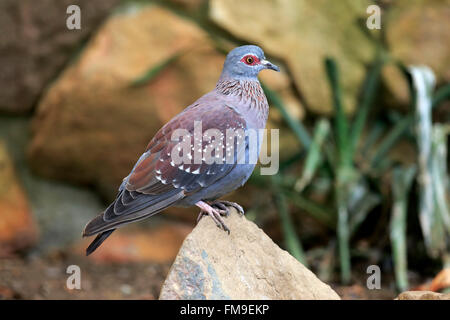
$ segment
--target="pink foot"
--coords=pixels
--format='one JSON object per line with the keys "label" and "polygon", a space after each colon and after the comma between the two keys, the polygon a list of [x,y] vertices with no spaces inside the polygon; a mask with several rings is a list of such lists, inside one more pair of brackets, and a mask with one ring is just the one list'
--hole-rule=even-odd
{"label": "pink foot", "polygon": [[213,208],[217,208],[222,215],[228,216],[229,214],[229,207],[231,207],[235,208],[242,217],[245,213],[244,209],[238,204],[234,202],[223,200],[217,200],[210,203],[210,204]]}
{"label": "pink foot", "polygon": [[209,215],[218,227],[222,229],[228,233],[229,235],[230,231],[229,229],[226,225],[219,210],[214,208],[205,202],[204,201],[200,201],[195,204],[201,209],[201,210],[197,219],[197,223],[203,216],[204,215]]}

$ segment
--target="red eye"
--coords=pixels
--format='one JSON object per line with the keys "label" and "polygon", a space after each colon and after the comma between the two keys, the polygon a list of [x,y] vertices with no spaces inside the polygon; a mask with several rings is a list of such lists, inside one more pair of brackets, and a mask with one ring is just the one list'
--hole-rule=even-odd
{"label": "red eye", "polygon": [[259,60],[256,56],[252,55],[246,55],[240,60],[243,62],[248,65],[252,66],[257,64],[258,62],[259,64]]}

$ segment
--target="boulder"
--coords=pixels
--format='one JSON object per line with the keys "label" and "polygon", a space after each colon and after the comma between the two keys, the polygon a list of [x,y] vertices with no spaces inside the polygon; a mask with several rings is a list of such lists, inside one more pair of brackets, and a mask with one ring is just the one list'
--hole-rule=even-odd
{"label": "boulder", "polygon": [[[29,119],[22,117],[0,117],[0,140],[4,140],[7,144],[9,153],[14,160],[15,171],[27,196],[28,203],[33,213],[33,217],[39,230],[39,240],[33,247],[33,253],[45,253],[51,250],[63,249],[80,239],[83,228],[87,222],[104,209],[106,204],[101,202],[97,194],[89,188],[82,188],[57,181],[44,179],[31,173],[26,162],[25,150],[29,142]],[[0,185],[3,181],[0,176]]]}
{"label": "boulder", "polygon": [[[383,19],[385,19],[387,44],[393,57],[408,65],[427,65],[432,69],[436,76],[438,84],[450,83],[450,48],[448,44],[450,41],[450,8],[448,1],[434,0],[399,0],[394,2]],[[406,105],[409,101],[409,90],[404,76],[397,70],[392,67],[383,69],[383,78],[387,85],[388,90],[394,97],[398,103]]]}
{"label": "boulder", "polygon": [[396,299],[397,300],[450,300],[450,293],[445,293],[447,294],[428,291],[407,291],[400,294],[399,295]]}
{"label": "boulder", "polygon": [[431,282],[427,282],[420,285],[412,289],[414,291],[430,291],[437,292],[446,290],[450,288],[450,268],[445,268],[439,272],[433,279]]}
{"label": "boulder", "polygon": [[305,104],[310,110],[321,113],[329,113],[332,109],[330,90],[324,67],[324,59],[328,56],[334,57],[339,65],[345,106],[350,109],[355,108],[355,100],[365,74],[365,63],[372,61],[374,50],[373,44],[364,33],[357,20],[368,16],[366,10],[370,2],[345,0],[341,1],[281,1],[263,0],[256,2],[233,0],[212,0],[210,4],[210,17],[217,24],[239,38],[260,45],[269,54],[283,59],[291,72],[296,85],[304,98]]}
{"label": "boulder", "polygon": [[27,198],[23,189],[16,176],[11,158],[8,153],[5,143],[0,140],[0,257],[29,247],[35,244],[37,240],[37,230]]}
{"label": "boulder", "polygon": [[185,240],[172,267],[162,287],[159,299],[331,299],[340,299],[338,295],[327,285],[319,280],[315,275],[287,252],[281,249],[254,223],[239,215],[236,211],[232,210],[230,216],[225,220],[232,233],[228,234],[219,229],[209,217],[204,217]]}
{"label": "boulder", "polygon": [[[80,0],[42,0],[38,1],[26,0],[21,1],[11,0],[1,0],[0,5],[0,55],[0,71],[0,94],[2,98],[0,102],[0,111],[11,113],[25,113],[32,109],[47,83],[55,78],[67,62],[76,52],[82,43],[102,20],[110,10],[120,0],[104,0],[100,1]],[[67,7],[73,4],[79,5],[81,12],[81,30],[68,30],[66,25]]]}

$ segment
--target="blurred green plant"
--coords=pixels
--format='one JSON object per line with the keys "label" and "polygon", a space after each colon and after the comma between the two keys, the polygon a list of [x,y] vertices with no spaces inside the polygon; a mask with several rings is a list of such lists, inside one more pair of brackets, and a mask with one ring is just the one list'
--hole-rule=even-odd
{"label": "blurred green plant", "polygon": [[447,252],[450,233],[450,215],[446,195],[449,185],[449,181],[446,169],[447,148],[446,139],[448,132],[448,126],[444,126],[437,124],[433,126],[431,113],[432,107],[434,85],[435,81],[433,72],[427,67],[410,67],[415,98],[415,118],[416,136],[418,151],[418,163],[419,209],[419,216],[426,247],[429,255],[436,258],[439,257],[444,259]]}
{"label": "blurred green plant", "polygon": [[[368,70],[361,92],[358,106],[353,117],[346,114],[342,99],[339,71],[335,61],[329,57],[325,61],[325,68],[331,88],[335,119],[331,123],[325,118],[318,119],[311,135],[306,127],[288,113],[281,98],[267,86],[263,86],[269,101],[279,112],[304,148],[297,155],[281,164],[279,177],[267,183],[263,183],[264,177],[258,177],[259,183],[271,186],[281,221],[287,249],[302,262],[306,262],[299,237],[293,230],[292,219],[289,215],[289,205],[295,206],[336,233],[342,284],[348,284],[351,279],[351,259],[350,240],[373,209],[388,202],[384,177],[391,176],[390,192],[392,196],[390,227],[390,236],[397,287],[401,290],[407,289],[407,215],[412,183],[417,177],[419,189],[419,199],[417,205],[426,248],[429,255],[448,263],[448,248],[450,229],[450,220],[448,199],[449,191],[449,180],[447,170],[447,137],[449,133],[449,125],[431,124],[431,109],[450,97],[450,85],[444,86],[433,94],[433,74],[428,68],[420,67],[408,68],[392,60],[380,49],[373,63]],[[409,84],[411,107],[407,115],[399,115],[388,121],[381,110],[372,110],[379,88],[381,69],[388,63],[394,63],[400,68]],[[417,159],[409,166],[396,164],[390,157],[390,152],[404,136],[417,142]],[[309,195],[316,190],[321,185],[322,198],[329,200],[318,202],[310,199]],[[288,173],[288,168],[300,163],[303,169],[298,178]],[[329,256],[328,251],[324,250],[324,256]],[[373,119],[368,123],[368,119],[371,114]],[[334,246],[330,246],[328,250],[334,250]]]}
{"label": "blurred green plant", "polygon": [[407,226],[408,197],[416,171],[416,165],[412,165],[408,167],[398,167],[394,168],[391,181],[393,194],[393,201],[390,225],[390,237],[394,262],[397,287],[402,291],[406,290],[408,286],[407,271],[407,245],[406,241],[407,231],[406,224]]}

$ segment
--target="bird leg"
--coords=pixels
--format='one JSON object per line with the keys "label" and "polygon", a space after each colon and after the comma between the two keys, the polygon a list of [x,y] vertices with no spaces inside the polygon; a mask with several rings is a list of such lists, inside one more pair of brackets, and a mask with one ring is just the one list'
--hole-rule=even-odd
{"label": "bird leg", "polygon": [[217,208],[222,215],[228,216],[230,212],[229,211],[229,207],[232,207],[236,209],[237,211],[241,216],[245,214],[244,209],[238,204],[234,202],[223,200],[217,200],[210,203],[211,206]]}
{"label": "bird leg", "polygon": [[204,215],[209,215],[218,227],[222,229],[228,233],[229,235],[230,231],[229,229],[226,225],[222,217],[223,213],[221,213],[218,209],[214,208],[210,205],[207,203],[203,201],[198,201],[196,204],[201,210],[197,219],[198,223],[203,216]]}

